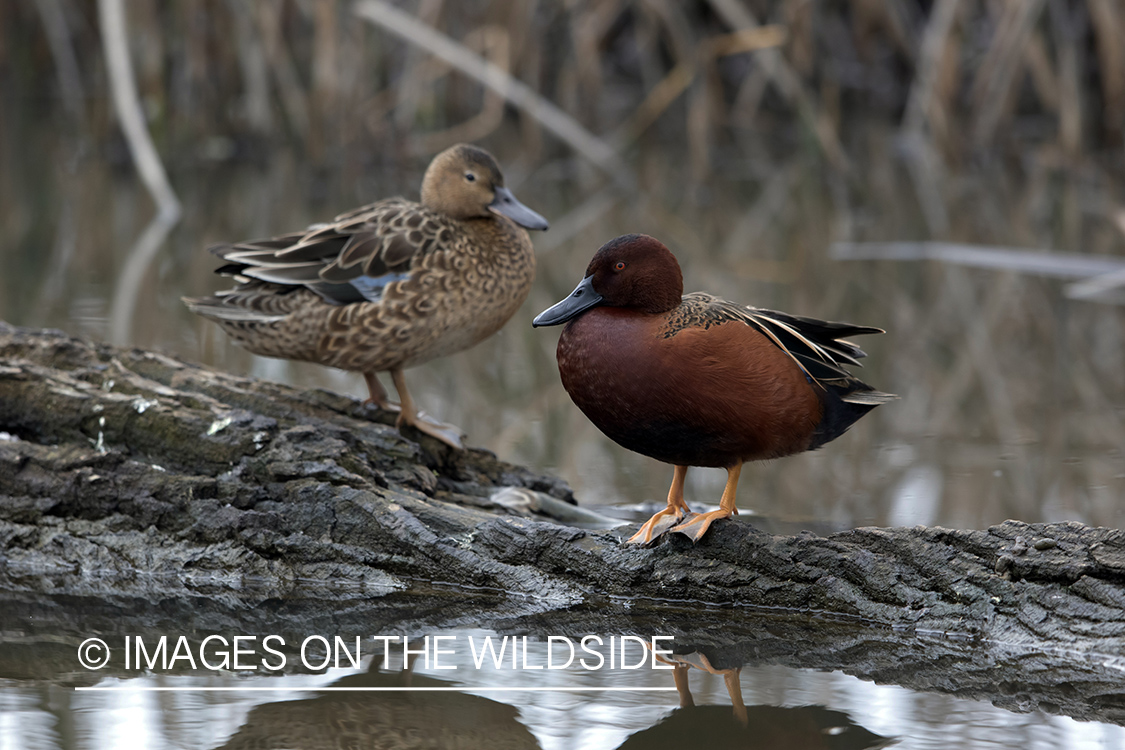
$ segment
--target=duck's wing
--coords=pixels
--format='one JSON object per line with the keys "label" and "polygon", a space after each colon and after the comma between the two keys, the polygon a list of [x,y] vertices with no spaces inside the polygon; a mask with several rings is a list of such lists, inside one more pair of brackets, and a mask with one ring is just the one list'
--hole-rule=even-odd
{"label": "duck's wing", "polygon": [[216,272],[236,278],[240,286],[224,295],[226,305],[245,303],[247,295],[280,294],[302,287],[310,289],[331,304],[341,305],[359,302],[378,302],[388,284],[408,279],[422,257],[451,241],[452,231],[445,217],[419,204],[401,199],[388,199],[342,214],[329,223],[314,225],[304,231],[271,238],[212,247],[211,251],[228,262]]}
{"label": "duck's wing", "polygon": [[791,358],[809,378],[825,386],[843,391],[847,400],[881,403],[896,397],[872,390],[846,370],[846,366],[862,366],[858,360],[866,356],[862,349],[843,337],[881,333],[883,329],[792,315],[772,310],[742,305],[703,293],[684,295],[685,308],[697,310],[696,314],[713,323],[728,321],[741,321],[758,331]]}

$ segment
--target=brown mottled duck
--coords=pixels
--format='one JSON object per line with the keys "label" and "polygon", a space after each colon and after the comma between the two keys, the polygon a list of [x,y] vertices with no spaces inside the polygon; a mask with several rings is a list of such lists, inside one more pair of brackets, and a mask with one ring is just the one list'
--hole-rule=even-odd
{"label": "brown mottled duck", "polygon": [[[460,143],[435,156],[423,178],[420,203],[392,197],[345,213],[329,222],[278,237],[216,246],[211,250],[228,262],[216,272],[235,278],[236,287],[210,296],[183,299],[192,311],[217,322],[238,344],[258,355],[306,361],[363,373],[369,392],[368,403],[399,412],[397,426],[408,425],[460,449],[461,430],[420,414],[407,389],[403,370],[471,347],[498,331],[525,301],[534,278],[535,260],[528,229],[547,230],[547,220],[512,196],[492,155],[480,148]],[[389,371],[402,404],[391,404],[376,374]]]}

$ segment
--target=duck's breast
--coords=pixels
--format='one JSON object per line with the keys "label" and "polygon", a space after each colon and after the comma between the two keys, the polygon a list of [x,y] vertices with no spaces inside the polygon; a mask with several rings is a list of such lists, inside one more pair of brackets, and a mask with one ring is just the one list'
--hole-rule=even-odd
{"label": "duck's breast", "polygon": [[732,466],[744,461],[778,457],[806,450],[822,414],[821,400],[801,369],[783,352],[744,322],[736,321],[670,328],[667,315],[649,315],[619,308],[598,307],[571,322],[560,337],[557,354],[562,383],[575,402],[597,427],[624,447],[668,463],[702,466]]}
{"label": "duck's breast", "polygon": [[383,370],[395,367],[409,367],[472,347],[502,328],[528,296],[535,272],[534,252],[526,232],[503,218],[455,222],[457,232],[450,232],[449,240],[433,251],[416,257],[405,279],[388,282],[379,301],[348,305],[334,310],[320,346],[324,363],[350,370]]}

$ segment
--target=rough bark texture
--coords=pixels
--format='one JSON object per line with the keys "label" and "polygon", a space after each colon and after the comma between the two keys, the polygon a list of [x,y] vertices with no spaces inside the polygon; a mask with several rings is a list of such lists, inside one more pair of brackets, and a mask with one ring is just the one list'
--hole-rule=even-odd
{"label": "rough bark texture", "polygon": [[[423,615],[414,610],[406,619],[419,626],[525,627],[532,617],[577,631],[666,632],[712,652],[712,660],[836,669],[912,687],[966,694],[1019,708],[1048,706],[1075,716],[1122,722],[1125,712],[1120,684],[1125,650],[1125,532],[1070,524],[1027,524],[1011,521],[980,532],[931,528],[864,528],[831,535],[774,536],[737,522],[718,524],[698,546],[675,534],[648,548],[624,547],[622,531],[591,531],[543,519],[505,499],[513,486],[563,518],[571,497],[565,484],[476,451],[456,452],[426,437],[415,443],[388,425],[392,419],[345,397],[226,375],[155,353],[93,344],[58,333],[0,326],[0,582],[16,605],[65,613],[71,599],[18,598],[35,592],[95,599],[138,628],[158,601],[190,620],[217,606],[216,616],[245,620],[262,600],[331,598],[336,631],[353,610],[363,612],[364,628],[396,616],[393,593],[424,581],[460,587]],[[297,619],[322,617],[322,603],[301,611]]]}

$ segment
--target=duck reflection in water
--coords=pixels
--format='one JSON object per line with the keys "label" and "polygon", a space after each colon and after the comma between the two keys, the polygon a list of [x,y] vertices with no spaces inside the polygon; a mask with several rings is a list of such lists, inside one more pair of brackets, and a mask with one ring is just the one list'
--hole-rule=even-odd
{"label": "duck reflection in water", "polygon": [[[777,458],[818,448],[838,437],[867,412],[896,396],[878,391],[851,375],[844,366],[857,365],[864,352],[843,337],[883,332],[877,328],[816,320],[734,303],[703,293],[683,294],[682,272],[676,258],[660,241],[644,235],[625,235],[603,245],[589,263],[584,279],[570,295],[535,318],[533,326],[567,324],[558,341],[557,358],[561,381],[574,402],[603,433],[626,448],[675,466],[666,508],[656,514],[628,541],[645,544],[671,528],[698,542],[714,522],[737,513],[735,495],[743,462]],[[729,477],[718,510],[692,515],[682,497],[688,466],[725,467]]]}
{"label": "duck reflection in water", "polygon": [[[313,698],[264,704],[254,708],[238,731],[216,750],[338,750],[342,748],[370,748],[374,750],[405,750],[409,748],[455,748],[459,750],[539,750],[541,746],[529,730],[518,721],[518,708],[486,698],[457,691],[441,692],[340,692],[326,692]],[[400,672],[380,671],[378,660],[373,660],[367,672],[348,676],[333,683],[332,687],[451,687],[451,683],[413,673],[410,668]]]}
{"label": "duck reflection in water", "polygon": [[[455,748],[459,750],[537,750],[542,747],[520,719],[518,707],[463,692],[330,692],[305,699],[263,704],[252,709],[242,727],[216,750],[333,750],[362,747],[377,750],[404,750],[408,748]],[[674,666],[673,675],[681,706],[655,725],[630,735],[619,748],[666,748],[673,750],[704,746],[709,750],[740,749],[856,750],[886,746],[889,741],[852,723],[846,714],[815,706],[792,708],[743,705],[739,680],[740,668],[715,668],[705,654],[695,652],[658,659]],[[374,659],[366,672],[345,677],[330,685],[334,688],[452,687],[451,683],[407,670],[396,672],[382,671]],[[733,706],[696,705],[688,687],[688,674],[692,668],[723,676]]]}
{"label": "duck reflection in water", "polygon": [[[818,706],[784,707],[762,705],[746,706],[743,702],[740,679],[741,667],[716,668],[704,653],[692,652],[666,658],[657,654],[656,659],[673,666],[673,676],[681,706],[654,726],[633,734],[621,745],[619,750],[659,749],[682,750],[686,747],[705,747],[711,750],[861,750],[887,747],[898,740],[877,735],[854,723],[847,714]],[[689,689],[689,675],[692,669],[722,676],[731,702],[731,708],[717,705],[697,706]]]}

